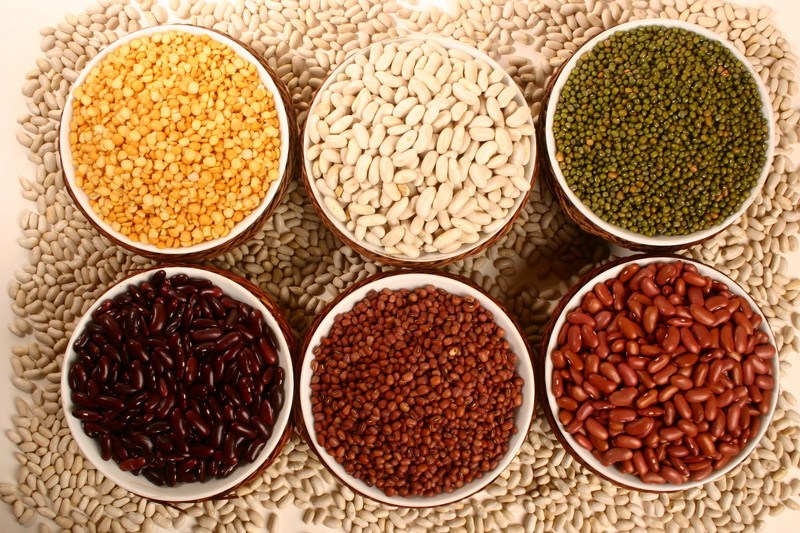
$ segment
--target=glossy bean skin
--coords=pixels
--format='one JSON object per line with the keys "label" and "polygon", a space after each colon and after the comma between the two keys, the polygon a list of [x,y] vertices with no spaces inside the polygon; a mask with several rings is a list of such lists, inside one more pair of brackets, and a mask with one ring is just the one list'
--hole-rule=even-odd
{"label": "glossy bean skin", "polygon": [[[761,415],[767,412],[775,380],[771,370],[776,352],[763,328],[761,316],[743,299],[732,294],[726,285],[701,274],[693,264],[677,261],[632,267],[628,264],[618,278],[595,284],[580,314],[572,317],[582,325],[581,339],[597,337],[597,343],[584,344],[569,358],[583,362],[572,368],[568,359],[561,357],[565,372],[559,384],[572,410],[586,417],[582,427],[572,422],[573,435],[603,463],[652,483],[678,483],[703,479],[726,464],[759,431]],[[592,359],[592,372],[587,372],[585,361]],[[604,402],[612,407],[606,410],[595,408]],[[618,450],[633,450],[631,456]],[[596,330],[589,326],[593,318]],[[556,349],[572,348],[564,344]]]}
{"label": "glossy bean skin", "polygon": [[[68,371],[75,416],[82,420],[84,431],[99,442],[103,459],[116,461],[123,470],[143,476],[154,484],[172,486],[178,483],[200,482],[229,474],[240,464],[251,462],[262,452],[272,432],[276,415],[283,407],[283,369],[279,367],[273,337],[259,311],[224,295],[223,290],[207,280],[180,275],[167,277],[164,271],[157,271],[147,280],[99,306],[85,330],[75,342],[76,360]],[[220,466],[214,456],[224,450],[227,463]],[[245,376],[248,372],[259,376],[257,384]],[[268,405],[269,417],[263,417],[263,404]],[[230,411],[232,403],[237,403],[238,411]],[[231,383],[236,396],[228,395]]]}

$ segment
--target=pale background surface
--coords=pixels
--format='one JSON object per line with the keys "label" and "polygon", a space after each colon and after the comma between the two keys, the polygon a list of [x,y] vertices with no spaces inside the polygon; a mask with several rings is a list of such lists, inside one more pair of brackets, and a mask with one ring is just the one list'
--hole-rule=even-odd
{"label": "pale background surface", "polygon": [[[0,53],[2,72],[0,79],[0,159],[3,171],[0,199],[0,344],[3,354],[0,358],[0,434],[0,483],[13,480],[18,469],[13,454],[14,446],[5,436],[5,431],[10,428],[14,397],[18,391],[11,384],[12,368],[6,357],[10,356],[10,347],[20,340],[8,332],[6,325],[12,320],[11,303],[5,294],[7,284],[26,260],[26,252],[16,243],[21,234],[18,223],[21,213],[31,205],[22,198],[18,176],[34,179],[35,166],[26,159],[27,150],[16,142],[15,135],[21,128],[15,120],[27,110],[21,89],[26,72],[32,69],[36,58],[41,55],[39,28],[56,25],[67,12],[80,12],[91,0],[3,0],[4,13],[0,20]],[[739,4],[750,6],[768,5],[773,8],[773,21],[793,45],[795,53],[800,52],[800,35],[797,30],[800,20],[800,3],[796,0],[738,0]],[[770,533],[787,533],[799,530],[800,512],[787,510],[779,516],[768,518],[765,532]],[[291,505],[286,511],[280,511],[279,524],[281,532],[318,531],[333,531],[323,527],[304,528],[298,511]],[[15,521],[9,507],[0,502],[0,526],[4,526],[3,533],[13,533],[33,530],[24,528]],[[796,362],[781,386],[800,396],[800,362]],[[790,259],[790,274],[795,277],[800,276],[800,254],[794,254]],[[439,0],[430,3],[442,5],[448,2]]]}

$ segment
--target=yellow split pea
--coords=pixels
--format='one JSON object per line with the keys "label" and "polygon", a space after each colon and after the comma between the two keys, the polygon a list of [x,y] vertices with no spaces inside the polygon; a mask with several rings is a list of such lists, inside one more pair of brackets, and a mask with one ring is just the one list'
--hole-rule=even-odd
{"label": "yellow split pea", "polygon": [[273,96],[260,79],[255,66],[238,55],[232,48],[207,36],[171,31],[138,38],[110,53],[90,73],[83,84],[76,90],[69,138],[76,172],[76,184],[87,193],[92,209],[115,230],[135,241],[154,245],[160,248],[188,246],[227,235],[231,229],[261,203],[271,183],[278,178],[280,149],[279,123]]}

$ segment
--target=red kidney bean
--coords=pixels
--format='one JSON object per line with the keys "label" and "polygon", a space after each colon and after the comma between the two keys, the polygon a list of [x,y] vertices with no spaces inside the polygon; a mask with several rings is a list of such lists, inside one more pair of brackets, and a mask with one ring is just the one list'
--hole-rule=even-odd
{"label": "red kidney bean", "polygon": [[591,451],[595,448],[592,443],[586,435],[580,434],[574,434],[573,437],[579,445],[586,449]]}
{"label": "red kidney bean", "polygon": [[615,463],[630,460],[633,456],[633,452],[629,449],[618,447],[610,448],[610,449],[604,453],[601,461],[604,465],[609,466]]}
{"label": "red kidney bean", "polygon": [[[659,482],[681,483],[690,479],[703,479],[730,459],[718,449],[739,450],[750,437],[757,434],[761,414],[768,412],[774,381],[768,361],[777,355],[761,325],[761,317],[728,290],[728,286],[701,275],[694,266],[679,261],[626,269],[626,277],[598,284],[572,322],[581,326],[582,345],[574,357],[584,359],[584,369],[564,374],[566,388],[578,411],[588,402],[584,412],[595,432],[585,439],[601,462],[605,453],[639,442],[642,449],[630,457],[614,462],[620,470]],[[594,333],[598,336],[596,346],[583,341]],[[597,425],[604,427],[608,435],[597,433]],[[566,335],[558,348],[565,349]],[[596,330],[588,325],[593,317]],[[603,411],[602,404],[612,408]]]}
{"label": "red kidney bean", "polygon": [[[88,419],[83,425],[87,434],[99,439],[103,458],[116,461],[120,467],[145,476],[153,483],[171,485],[226,475],[240,462],[249,461],[246,451],[264,448],[257,443],[266,439],[274,421],[253,417],[246,408],[239,411],[239,422],[255,439],[242,439],[234,462],[224,468],[214,466],[211,457],[223,444],[222,435],[232,432],[233,411],[224,392],[226,388],[217,386],[226,376],[240,380],[234,357],[238,352],[253,353],[248,344],[255,349],[255,329],[261,338],[272,339],[260,312],[223,295],[222,290],[207,280],[193,279],[183,275],[167,278],[165,271],[158,271],[146,282],[128,288],[126,293],[101,304],[75,344],[78,359],[69,370],[73,401],[78,406],[85,399],[93,408],[120,415],[96,427]],[[282,383],[255,386],[246,380],[237,381],[239,392],[256,413],[260,407],[253,394],[264,394],[268,399],[279,398],[276,405],[282,405]],[[274,372],[277,358],[271,364],[253,359],[246,363],[251,370]],[[78,408],[76,416],[92,417],[87,411]],[[87,365],[94,368],[92,376],[86,376]],[[189,454],[197,456],[189,462],[181,459]]]}
{"label": "red kidney bean", "polygon": [[652,431],[655,426],[655,422],[652,418],[644,417],[625,425],[625,432],[630,435],[640,438],[647,436]]}
{"label": "red kidney bean", "polygon": [[609,433],[605,426],[600,423],[596,418],[592,417],[586,419],[584,426],[589,435],[601,440],[605,440],[609,438]]}
{"label": "red kidney bean", "polygon": [[606,395],[610,394],[616,390],[617,390],[617,383],[614,382],[600,375],[600,374],[593,373],[588,375],[588,381],[602,393]]}

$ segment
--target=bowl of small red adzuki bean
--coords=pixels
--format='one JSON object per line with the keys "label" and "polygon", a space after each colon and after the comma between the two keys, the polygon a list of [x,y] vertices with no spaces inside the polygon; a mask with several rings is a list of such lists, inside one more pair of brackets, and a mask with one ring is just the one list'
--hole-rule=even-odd
{"label": "bowl of small red adzuki bean", "polygon": [[443,273],[402,271],[375,275],[340,295],[319,316],[306,337],[299,374],[297,413],[302,418],[306,438],[328,469],[352,489],[377,501],[404,507],[427,507],[447,504],[473,495],[494,480],[509,464],[526,438],[534,412],[534,379],[530,352],[518,326],[496,301],[465,279]]}
{"label": "bowl of small red adzuki bean", "polygon": [[291,354],[295,345],[287,323],[273,303],[254,284],[219,270],[196,267],[173,266],[136,273],[108,289],[80,320],[67,348],[61,387],[65,416],[71,431],[85,457],[109,479],[136,494],[161,501],[192,501],[223,496],[265,468],[281,450],[291,432],[290,417],[294,386]]}
{"label": "bowl of small red adzuki bean", "polygon": [[637,256],[612,262],[587,275],[560,303],[543,341],[541,375],[546,396],[542,406],[557,436],[577,460],[599,475],[627,488],[657,492],[677,491],[697,486],[725,475],[748,456],[765,432],[777,405],[779,369],[774,337],[761,311],[749,295],[732,280],[703,263],[672,256]]}

